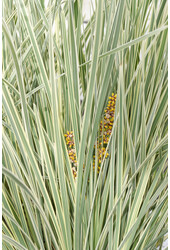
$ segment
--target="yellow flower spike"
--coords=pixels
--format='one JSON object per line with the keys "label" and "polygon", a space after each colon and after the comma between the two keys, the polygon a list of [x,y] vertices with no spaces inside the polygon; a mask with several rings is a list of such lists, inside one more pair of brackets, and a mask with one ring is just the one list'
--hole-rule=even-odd
{"label": "yellow flower spike", "polygon": [[[113,126],[115,109],[116,101],[117,94],[112,93],[110,97],[109,95],[109,101],[108,101],[106,109],[104,111],[104,119],[100,121],[99,132],[99,137],[97,141],[98,159],[98,164],[101,164],[102,160],[104,158],[104,154],[106,159],[109,155],[108,151],[107,153],[105,147],[101,147],[101,145],[106,144],[108,144]],[[63,135],[66,137],[66,142],[68,149],[69,151],[70,149],[69,156],[70,160],[73,165],[72,170],[74,178],[78,177],[77,176],[77,160],[75,151],[75,147],[73,131],[67,131],[67,133]],[[93,169],[95,169],[95,154],[93,157]],[[97,166],[97,171],[99,174],[100,168],[100,166]],[[96,145],[94,145],[94,148],[96,148]],[[83,164],[83,168],[85,167]]]}

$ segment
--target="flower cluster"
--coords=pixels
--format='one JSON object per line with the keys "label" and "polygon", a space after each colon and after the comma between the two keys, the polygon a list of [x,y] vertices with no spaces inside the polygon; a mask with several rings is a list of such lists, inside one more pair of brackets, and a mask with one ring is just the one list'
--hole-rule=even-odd
{"label": "flower cluster", "polygon": [[115,94],[113,92],[111,97],[109,97],[109,101],[107,106],[104,112],[105,112],[104,118],[100,123],[100,145],[101,145],[103,141],[103,144],[108,144],[112,129],[114,120],[114,116],[115,110],[116,99],[117,95],[113,95]]}
{"label": "flower cluster", "polygon": [[[104,112],[105,113],[104,116],[103,120],[100,123],[100,127],[99,138],[97,141],[97,155],[98,161],[97,159],[98,172],[100,171],[100,167],[103,159],[108,157],[109,155],[106,151],[107,144],[108,144],[112,129],[114,120],[115,108],[117,94],[115,96],[113,92],[112,94],[109,98],[109,101],[107,106]],[[75,146],[74,140],[73,131],[67,131],[66,135],[65,133],[67,148],[68,146],[68,153],[72,167],[74,178],[76,178],[77,174],[77,159],[76,155]],[[96,163],[96,157],[94,154],[93,159],[93,169],[95,169]]]}
{"label": "flower cluster", "polygon": [[74,140],[73,131],[66,131],[68,132],[64,135],[66,138],[66,142],[68,149],[68,153],[70,161],[72,165],[72,169],[74,177],[78,176],[77,175],[77,159],[76,155],[75,146]]}
{"label": "flower cluster", "polygon": [[[100,166],[104,157],[104,155],[106,159],[109,155],[110,154],[106,153],[106,148],[104,147],[100,148],[100,147],[97,148],[98,160],[98,165],[97,163],[98,169],[98,173],[100,170]],[[93,162],[93,169],[95,169],[95,165],[96,157],[97,156],[93,155],[93,159],[94,157]]]}
{"label": "flower cluster", "polygon": [[74,147],[74,140],[73,131],[69,132],[68,130],[67,132],[64,136],[66,137],[66,144],[67,144],[69,149],[75,148]]}

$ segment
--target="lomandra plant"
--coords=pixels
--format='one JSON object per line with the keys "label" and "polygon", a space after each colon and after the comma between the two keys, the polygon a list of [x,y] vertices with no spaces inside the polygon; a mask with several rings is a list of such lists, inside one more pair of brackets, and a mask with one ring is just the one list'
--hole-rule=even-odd
{"label": "lomandra plant", "polygon": [[2,111],[3,137],[2,160],[2,249],[72,249],[76,250],[119,249],[161,249],[167,237],[167,182],[167,137],[168,127],[167,104],[168,91],[167,52],[167,1],[140,0],[97,0],[91,9],[91,18],[87,21],[83,16],[83,0],[49,1],[46,8],[43,0],[4,0],[2,4],[2,86],[3,94]]}

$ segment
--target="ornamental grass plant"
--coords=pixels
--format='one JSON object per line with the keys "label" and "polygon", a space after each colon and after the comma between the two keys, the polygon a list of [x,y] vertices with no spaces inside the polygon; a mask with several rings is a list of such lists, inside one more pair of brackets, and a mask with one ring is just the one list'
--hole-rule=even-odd
{"label": "ornamental grass plant", "polygon": [[47,7],[44,0],[2,0],[2,7],[2,154],[2,249],[27,249],[96,250],[163,249],[163,242],[167,239],[168,179],[167,163],[168,141],[168,78],[167,11],[168,1],[138,0],[97,0],[92,4],[90,20],[86,20],[83,13],[83,0],[54,1],[49,0]]}

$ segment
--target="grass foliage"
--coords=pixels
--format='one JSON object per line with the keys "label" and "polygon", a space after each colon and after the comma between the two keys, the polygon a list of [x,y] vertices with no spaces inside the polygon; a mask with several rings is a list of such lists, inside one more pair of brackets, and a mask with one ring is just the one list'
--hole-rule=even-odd
{"label": "grass foliage", "polygon": [[[83,14],[83,0],[54,1],[50,0],[46,8],[43,0],[3,0],[2,7],[2,73],[3,106],[2,111],[3,136],[2,163],[2,211],[3,249],[67,249],[81,250],[92,249],[124,249],[161,249],[167,233],[167,178],[168,110],[167,33],[167,9],[168,1],[148,0],[98,0],[92,7],[91,17],[86,24]],[[98,138],[104,134],[100,127],[109,98],[113,92],[117,94],[113,126],[105,150],[105,155],[100,160],[100,169],[98,163],[99,151],[97,147]],[[76,179],[72,170],[73,166],[64,134],[73,130],[76,161]]]}

